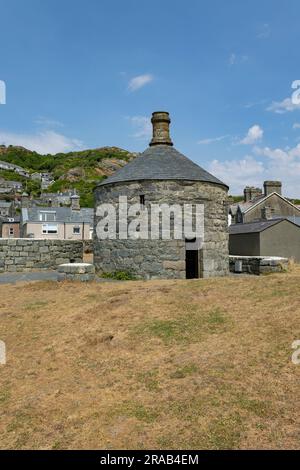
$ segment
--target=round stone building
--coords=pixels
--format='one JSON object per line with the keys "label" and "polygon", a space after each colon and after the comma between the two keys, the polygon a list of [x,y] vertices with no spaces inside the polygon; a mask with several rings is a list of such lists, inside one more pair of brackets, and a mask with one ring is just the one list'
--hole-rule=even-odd
{"label": "round stone building", "polygon": [[95,191],[95,234],[99,223],[104,217],[97,210],[98,206],[109,203],[119,208],[119,196],[127,197],[128,205],[140,203],[141,211],[151,210],[152,205],[161,204],[175,205],[198,204],[204,206],[204,234],[203,241],[197,249],[190,249],[192,239],[165,239],[159,238],[127,239],[118,236],[118,223],[116,238],[99,239],[96,235],[94,242],[94,261],[97,271],[101,273],[127,272],[138,278],[146,279],[165,278],[191,278],[221,276],[228,275],[228,232],[227,199],[228,186],[180,153],[173,146],[169,132],[170,119],[168,112],[156,112],[152,114],[153,136],[148,149],[111,176],[99,183]]}

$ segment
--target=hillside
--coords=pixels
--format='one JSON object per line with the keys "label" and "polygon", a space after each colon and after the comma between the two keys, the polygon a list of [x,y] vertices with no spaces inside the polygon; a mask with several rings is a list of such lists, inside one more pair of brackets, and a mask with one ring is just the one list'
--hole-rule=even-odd
{"label": "hillside", "polygon": [[[93,203],[93,190],[97,182],[110,175],[137,155],[137,154],[115,147],[106,147],[66,153],[59,153],[55,155],[42,155],[26,149],[22,147],[9,146],[9,147],[0,146],[0,160],[22,167],[31,174],[37,172],[47,172],[52,173],[55,183],[48,188],[46,192],[56,192],[76,188],[81,197],[81,206],[92,207]],[[32,181],[8,171],[2,171],[0,175],[6,179],[14,179],[23,182],[28,192],[37,197],[40,189],[36,181]]]}
{"label": "hillside", "polygon": [[55,282],[19,283],[18,287],[7,285],[0,286],[1,339],[6,342],[8,362],[1,370],[0,383],[1,422],[1,449],[160,449],[254,449],[299,449],[299,366],[292,364],[292,343],[300,337],[300,313],[298,287],[300,280],[300,269],[295,267],[292,272],[270,276],[234,277],[189,281],[107,282],[82,285],[66,282],[59,285]]}

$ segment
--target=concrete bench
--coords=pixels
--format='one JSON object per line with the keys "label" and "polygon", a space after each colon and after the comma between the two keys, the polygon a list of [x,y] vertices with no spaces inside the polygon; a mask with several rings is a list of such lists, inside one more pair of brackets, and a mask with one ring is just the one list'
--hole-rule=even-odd
{"label": "concrete bench", "polygon": [[58,266],[58,281],[62,281],[66,280],[86,282],[87,281],[93,281],[95,278],[95,267],[93,264],[85,263],[65,263],[67,264],[62,264]]}

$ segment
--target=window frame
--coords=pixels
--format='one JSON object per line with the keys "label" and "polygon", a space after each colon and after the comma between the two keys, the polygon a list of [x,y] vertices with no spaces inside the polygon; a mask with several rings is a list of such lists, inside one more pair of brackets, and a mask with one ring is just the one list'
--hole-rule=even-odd
{"label": "window frame", "polygon": [[[58,224],[54,224],[47,223],[43,224],[42,225],[42,234],[48,234],[53,235],[58,234]],[[52,227],[56,227],[56,229],[50,229],[49,231],[49,227]]]}
{"label": "window frame", "polygon": [[[39,220],[42,222],[56,222],[56,211],[39,211]],[[48,216],[51,215],[53,216],[53,220],[48,220],[47,216]]]}
{"label": "window frame", "polygon": [[[73,227],[73,235],[81,235],[81,227],[78,225],[74,226]],[[77,231],[79,232],[75,232],[75,229],[79,230]]]}

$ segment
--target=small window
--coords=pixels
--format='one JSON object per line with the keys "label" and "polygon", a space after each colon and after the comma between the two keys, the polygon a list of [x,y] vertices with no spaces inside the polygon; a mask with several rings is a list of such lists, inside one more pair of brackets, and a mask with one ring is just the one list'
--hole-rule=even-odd
{"label": "small window", "polygon": [[74,226],[73,229],[73,234],[80,234],[80,227],[78,226]]}
{"label": "small window", "polygon": [[45,234],[57,234],[58,232],[58,230],[57,225],[53,224],[44,224],[42,227],[42,233]]}
{"label": "small window", "polygon": [[143,208],[145,205],[145,195],[140,195],[140,204]]}
{"label": "small window", "polygon": [[40,215],[40,221],[47,222],[51,222],[56,221],[56,212],[52,212],[40,211],[39,217]]}
{"label": "small window", "polygon": [[14,228],[10,227],[12,228],[9,228],[9,235],[12,236],[14,235]]}

